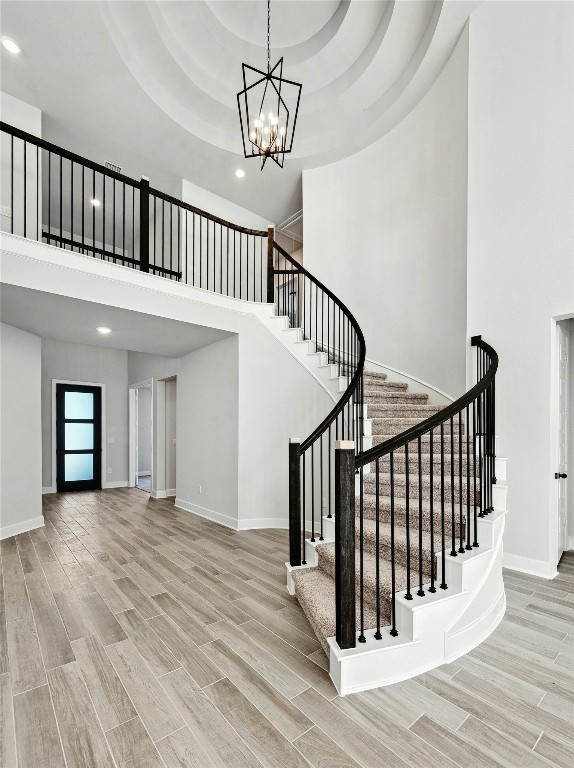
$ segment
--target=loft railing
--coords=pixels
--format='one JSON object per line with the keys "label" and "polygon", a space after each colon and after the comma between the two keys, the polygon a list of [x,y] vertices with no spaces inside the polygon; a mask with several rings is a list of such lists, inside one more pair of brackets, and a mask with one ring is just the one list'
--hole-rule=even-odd
{"label": "loft railing", "polygon": [[147,178],[134,179],[2,122],[0,126],[2,146],[2,184],[0,192],[3,230],[81,254],[153,274],[226,295],[253,301],[274,301],[268,294],[269,235],[267,230],[252,230],[226,221],[151,187]]}
{"label": "loft railing", "polygon": [[363,372],[365,357],[365,341],[360,327],[346,306],[326,287],[298,263],[281,247],[274,243],[269,274],[273,276],[269,294],[275,296],[276,314],[288,317],[290,329],[298,329],[301,343],[307,345],[309,354],[320,355],[319,363],[329,368],[330,377],[338,382],[342,393],[334,408],[305,440],[291,439],[289,446],[289,505],[290,565],[295,566],[305,564],[305,538],[308,533],[312,542],[323,540],[323,517],[333,517],[335,458],[335,445],[337,440],[353,440],[362,449],[363,419]]}
{"label": "loft railing", "polygon": [[[389,597],[381,594],[380,558],[390,550],[391,585],[390,598],[390,635],[398,635],[396,613],[397,589],[404,589],[405,600],[412,600],[414,590],[420,598],[439,589],[447,590],[446,561],[479,546],[478,520],[493,511],[492,485],[495,481],[495,376],[498,365],[498,356],[493,348],[476,336],[470,341],[477,351],[477,384],[461,397],[437,414],[383,443],[357,455],[346,446],[335,452],[341,486],[336,488],[338,516],[336,528],[336,556],[344,578],[336,582],[336,602],[337,640],[341,648],[355,647],[356,640],[366,642],[366,629],[372,629],[375,640],[382,640],[382,605]],[[374,591],[375,605],[369,605],[369,616],[375,616],[375,625],[365,626],[365,538],[363,529],[366,511],[365,468],[370,464],[371,495],[375,525],[374,555],[375,559]],[[399,588],[397,573],[397,528],[404,532],[401,555],[406,561],[401,571],[404,578]],[[348,492],[357,471],[360,477],[358,498]],[[380,530],[383,523],[390,524],[390,540],[382,541]],[[357,610],[360,630],[356,638]],[[423,446],[428,458],[423,460]]]}

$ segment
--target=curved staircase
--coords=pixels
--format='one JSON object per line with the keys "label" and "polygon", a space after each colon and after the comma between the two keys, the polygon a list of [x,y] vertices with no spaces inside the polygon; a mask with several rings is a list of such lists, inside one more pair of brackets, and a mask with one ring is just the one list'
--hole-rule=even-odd
{"label": "curved staircase", "polygon": [[[340,695],[406,679],[467,652],[492,631],[504,613],[505,602],[501,574],[501,549],[505,503],[505,465],[498,459],[491,483],[499,473],[499,482],[488,492],[484,475],[485,453],[476,434],[467,434],[475,422],[470,409],[433,430],[432,435],[424,431],[393,451],[393,468],[382,458],[365,463],[355,476],[354,545],[355,632],[357,640],[355,647],[342,649],[337,642],[336,572],[337,552],[335,516],[324,516],[322,540],[306,535],[304,565],[293,567],[288,564],[288,590],[296,595],[330,662],[330,672]],[[384,373],[363,371],[363,451],[375,452],[405,433],[416,433],[421,424],[433,418],[437,421],[448,407],[428,404],[428,394],[409,391],[407,384],[390,381]]]}

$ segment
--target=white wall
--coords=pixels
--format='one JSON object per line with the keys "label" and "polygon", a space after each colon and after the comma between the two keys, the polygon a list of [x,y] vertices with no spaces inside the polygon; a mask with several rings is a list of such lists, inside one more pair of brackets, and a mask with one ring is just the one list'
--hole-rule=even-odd
{"label": "white wall", "polygon": [[468,205],[468,335],[480,333],[500,354],[500,368],[497,380],[497,453],[508,458],[508,516],[505,537],[505,563],[549,576],[555,573],[557,547],[550,534],[556,530],[554,463],[555,435],[550,421],[553,390],[555,333],[552,318],[574,312],[574,48],[573,41],[574,5],[560,2],[486,2],[475,11],[470,19]]}
{"label": "white wall", "polygon": [[[102,468],[106,470],[104,483],[120,486],[128,484],[128,355],[127,351],[88,345],[67,343],[44,339],[42,345],[42,431],[43,487],[48,488],[53,487],[52,476],[52,379],[105,384],[105,421],[106,441],[103,447]],[[107,468],[111,468],[113,473],[107,474]]]}
{"label": "white wall", "polygon": [[303,182],[305,267],[318,277],[350,308],[366,336],[367,356],[417,377],[452,395],[461,395],[465,385],[467,122],[467,68],[468,44],[466,30],[441,74],[421,102],[395,129],[364,151],[327,167],[304,171]]}
{"label": "white wall", "polygon": [[151,474],[152,464],[152,391],[151,387],[141,387],[137,389],[138,395],[138,465],[137,472],[144,474]]}
{"label": "white wall", "polygon": [[[246,228],[261,230],[265,230],[273,224],[255,213],[182,178],[181,200],[190,204],[217,217]],[[238,184],[242,183],[238,179]]]}
{"label": "white wall", "polygon": [[[24,235],[24,142],[19,139],[12,139],[8,134],[1,132],[0,139],[1,174],[0,191],[0,204],[10,208],[14,202],[13,225],[11,216],[0,214],[0,229],[12,232],[12,226],[15,234]],[[0,92],[0,114],[2,121],[38,137],[42,137],[42,111],[4,92]],[[36,184],[37,173],[41,175],[42,169],[37,167],[36,147],[27,144],[26,153],[26,236],[35,237],[41,226],[42,200]],[[13,158],[13,173],[11,174],[12,156]]]}
{"label": "white wall", "polygon": [[41,391],[41,339],[37,336],[5,324],[0,324],[0,403],[0,538],[5,538],[43,525],[41,494],[42,490]]}

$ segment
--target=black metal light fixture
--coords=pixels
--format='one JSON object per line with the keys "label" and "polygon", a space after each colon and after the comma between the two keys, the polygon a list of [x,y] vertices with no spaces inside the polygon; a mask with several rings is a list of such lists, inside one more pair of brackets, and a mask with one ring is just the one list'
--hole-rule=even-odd
{"label": "black metal light fixture", "polygon": [[[237,94],[237,99],[245,158],[260,157],[262,170],[269,157],[282,168],[284,164],[284,156],[292,151],[293,141],[299,106],[302,85],[286,79],[282,76],[283,60],[282,57],[272,69],[270,65],[270,0],[267,1],[267,71],[262,71],[243,63],[242,65],[244,89]],[[287,103],[295,104],[293,117],[288,107]]]}

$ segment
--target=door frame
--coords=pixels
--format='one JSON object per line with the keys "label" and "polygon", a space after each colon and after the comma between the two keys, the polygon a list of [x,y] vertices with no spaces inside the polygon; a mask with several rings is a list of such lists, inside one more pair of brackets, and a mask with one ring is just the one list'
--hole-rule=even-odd
{"label": "door frame", "polygon": [[[559,418],[559,363],[558,338],[559,330],[558,323],[565,320],[574,319],[574,313],[568,313],[560,316],[553,317],[551,323],[551,369],[550,373],[551,385],[550,424],[550,445],[549,486],[549,555],[549,562],[557,564],[557,553],[559,549],[559,534],[560,522],[558,518],[559,512],[558,481],[554,478],[554,474],[557,470],[558,464]],[[566,544],[568,544],[568,485],[566,500],[567,510]],[[570,445],[566,448],[572,450],[574,446]],[[569,491],[572,493],[572,484]]]}
{"label": "door frame", "polygon": [[143,387],[151,389],[151,484],[152,490],[154,485],[154,437],[155,433],[154,412],[154,378],[149,378],[129,385],[128,391],[129,399],[128,403],[129,407],[129,427],[128,448],[129,470],[128,487],[136,487],[138,467],[137,456],[136,457],[138,442],[138,429],[137,425],[138,419],[138,390]]}
{"label": "door frame", "polygon": [[52,379],[52,413],[51,424],[52,462],[51,485],[50,492],[54,493],[57,492],[57,414],[56,393],[58,384],[95,387],[101,388],[101,485],[102,489],[107,487],[106,479],[107,475],[106,444],[106,409],[105,384],[101,383],[70,380]]}

